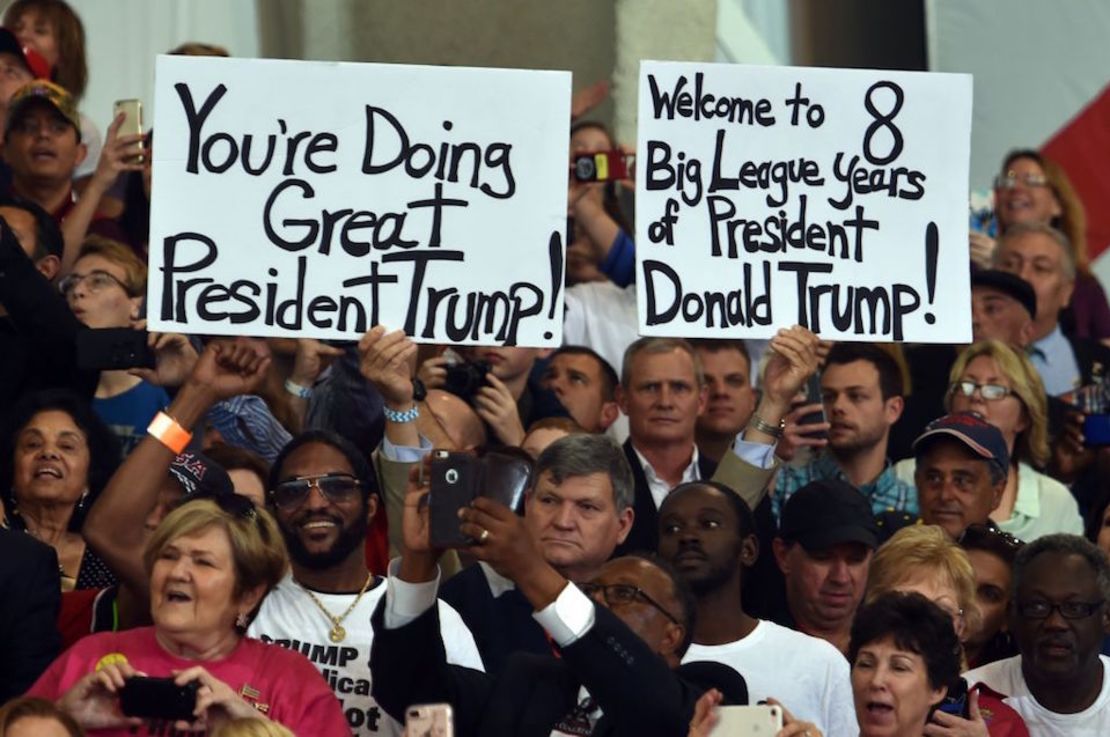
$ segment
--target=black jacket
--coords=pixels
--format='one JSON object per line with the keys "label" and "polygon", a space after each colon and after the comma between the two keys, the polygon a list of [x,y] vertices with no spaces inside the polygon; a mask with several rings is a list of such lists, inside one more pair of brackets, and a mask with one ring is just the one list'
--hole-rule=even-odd
{"label": "black jacket", "polygon": [[742,678],[732,669],[717,663],[698,663],[672,670],[613,614],[603,607],[595,607],[595,624],[583,637],[561,650],[561,657],[520,653],[510,656],[501,675],[495,676],[447,663],[439,626],[438,607],[433,607],[408,625],[392,630],[384,628],[384,598],[372,617],[375,634],[371,652],[372,694],[380,706],[401,722],[406,708],[412,704],[446,702],[453,705],[457,737],[548,737],[554,725],[576,706],[581,685],[596,699],[604,714],[592,732],[598,736],[630,737],[686,735],[696,699],[710,687],[717,687],[730,696],[729,703],[747,703],[747,691]]}
{"label": "black jacket", "polygon": [[58,561],[54,550],[23,533],[0,529],[0,665],[0,703],[24,693],[50,664],[60,651],[61,639],[56,624],[61,600]]}

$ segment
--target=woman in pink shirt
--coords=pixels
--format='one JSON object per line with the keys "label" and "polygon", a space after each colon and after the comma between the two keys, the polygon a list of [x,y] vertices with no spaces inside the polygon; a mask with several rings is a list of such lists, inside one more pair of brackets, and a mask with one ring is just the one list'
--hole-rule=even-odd
{"label": "woman in pink shirt", "polygon": [[[87,636],[61,655],[32,687],[28,694],[55,700],[92,735],[206,735],[222,723],[237,718],[271,719],[304,736],[350,735],[338,702],[313,665],[299,653],[244,637],[247,621],[265,595],[283,576],[287,564],[284,544],[275,522],[265,510],[258,509],[245,497],[228,496],[188,502],[167,516],[147,544],[143,559],[150,576],[152,627]],[[191,720],[127,716],[121,709],[120,694],[134,676],[173,678],[177,685],[195,684],[196,700]]]}

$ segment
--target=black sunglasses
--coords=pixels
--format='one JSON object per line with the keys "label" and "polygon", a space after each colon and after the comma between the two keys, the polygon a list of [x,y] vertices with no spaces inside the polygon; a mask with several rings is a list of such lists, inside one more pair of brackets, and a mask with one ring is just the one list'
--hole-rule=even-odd
{"label": "black sunglasses", "polygon": [[361,494],[362,484],[354,477],[348,474],[323,474],[311,476],[300,477],[278,483],[269,493],[270,498],[278,508],[286,510],[296,508],[305,502],[311,489],[315,487],[330,503],[341,504],[350,501]]}

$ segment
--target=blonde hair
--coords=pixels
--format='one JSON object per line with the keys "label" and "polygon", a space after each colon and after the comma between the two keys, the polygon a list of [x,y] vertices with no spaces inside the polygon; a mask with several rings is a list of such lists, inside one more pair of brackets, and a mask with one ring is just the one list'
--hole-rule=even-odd
{"label": "blonde hair", "polygon": [[[974,343],[963,351],[957,358],[951,369],[949,379],[951,386],[959,381],[969,364],[978,357],[985,356],[994,360],[1011,385],[1012,390],[1021,402],[1028,422],[1028,427],[1019,433],[1015,439],[1012,457],[1038,468],[1044,467],[1049,459],[1047,402],[1043,381],[1027,356],[1000,341],[991,339]],[[950,389],[945,399],[945,408],[950,410],[953,393]]]}
{"label": "blonde hair", "polygon": [[212,499],[198,499],[184,504],[166,516],[148,541],[143,554],[144,565],[149,576],[161,552],[173,541],[181,537],[194,535],[215,527],[224,530],[229,539],[236,576],[234,594],[237,599],[245,593],[261,586],[268,592],[282,579],[287,568],[287,552],[281,533],[274,519],[266,510],[251,508],[241,515],[227,511]]}
{"label": "blonde hair", "polygon": [[139,258],[129,246],[116,240],[93,234],[88,236],[84,239],[76,260],[89,256],[99,256],[123,268],[125,275],[124,283],[128,292],[132,296],[139,296],[145,293],[147,277],[147,267],[145,262]]}
{"label": "blonde hair", "polygon": [[237,718],[224,723],[212,732],[210,737],[296,737],[293,733],[285,727],[275,722],[267,720],[250,718]]}
{"label": "blonde hair", "polygon": [[872,557],[868,574],[868,580],[863,603],[870,604],[880,596],[914,579],[929,578],[946,581],[955,589],[966,626],[965,634],[976,631],[981,627],[982,617],[976,601],[976,582],[974,570],[966,553],[959,545],[949,539],[938,525],[914,525],[900,530],[878,549]]}

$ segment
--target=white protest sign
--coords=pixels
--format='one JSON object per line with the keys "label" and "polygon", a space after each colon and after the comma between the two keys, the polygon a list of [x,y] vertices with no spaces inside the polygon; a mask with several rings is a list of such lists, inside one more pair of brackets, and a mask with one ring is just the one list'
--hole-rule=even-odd
{"label": "white protest sign", "polygon": [[159,56],[156,69],[156,105],[148,301],[149,329],[202,334],[355,338],[375,324],[402,329],[419,342],[553,346],[561,342],[571,74],[560,72]]}
{"label": "white protest sign", "polygon": [[640,332],[644,335],[769,338],[778,328],[799,323],[832,340],[969,342],[971,337],[968,238],[968,176],[972,81],[968,75],[658,62],[642,62],[640,75],[637,170],[637,271]]}

